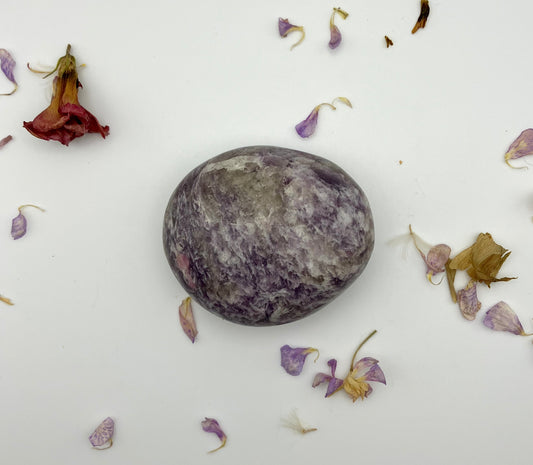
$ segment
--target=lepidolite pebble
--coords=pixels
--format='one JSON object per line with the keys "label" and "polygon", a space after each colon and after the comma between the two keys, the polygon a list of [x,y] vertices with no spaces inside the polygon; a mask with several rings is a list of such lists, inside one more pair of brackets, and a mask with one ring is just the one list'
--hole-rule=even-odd
{"label": "lepidolite pebble", "polygon": [[361,274],[370,257],[374,242],[374,231],[372,215],[368,201],[362,190],[351,177],[335,164],[323,158],[295,150],[270,146],[254,146],[232,150],[210,159],[190,172],[178,186],[170,198],[164,217],[163,241],[166,254],[172,271],[189,294],[206,309],[232,322],[256,326],[284,324],[305,317],[332,300]]}

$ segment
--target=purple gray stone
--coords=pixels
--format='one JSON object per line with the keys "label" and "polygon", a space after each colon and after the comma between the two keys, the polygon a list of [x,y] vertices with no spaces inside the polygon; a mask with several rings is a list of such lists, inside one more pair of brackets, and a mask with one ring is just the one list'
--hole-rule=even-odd
{"label": "purple gray stone", "polygon": [[163,243],[171,269],[186,291],[202,306],[211,312],[235,323],[256,326],[278,325],[295,321],[309,315],[335,298],[362,273],[370,257],[374,242],[374,229],[371,209],[363,191],[350,176],[335,164],[323,158],[295,150],[270,146],[254,146],[232,150],[217,156],[198,166],[183,179],[171,196],[164,216]]}

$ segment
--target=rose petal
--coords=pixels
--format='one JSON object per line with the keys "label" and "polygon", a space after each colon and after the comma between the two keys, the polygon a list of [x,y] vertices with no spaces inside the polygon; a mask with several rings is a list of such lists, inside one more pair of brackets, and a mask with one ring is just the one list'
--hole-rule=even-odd
{"label": "rose petal", "polygon": [[203,431],[216,434],[222,443],[219,447],[208,452],[214,452],[220,449],[226,445],[227,437],[221,428],[217,420],[211,418],[205,417],[205,420],[201,422],[201,424]]}
{"label": "rose petal", "polygon": [[179,307],[179,320],[182,328],[185,333],[193,344],[195,341],[195,339],[198,333],[195,322],[194,316],[192,311],[191,298],[187,297],[188,298],[184,299]]}
{"label": "rose petal", "polygon": [[114,428],[115,426],[113,418],[108,417],[102,421],[102,422],[89,437],[90,442],[93,447],[99,447],[109,443],[108,447],[112,447],[112,438],[114,434]]}
{"label": "rose petal", "polygon": [[481,307],[481,303],[477,298],[477,290],[475,281],[470,281],[467,286],[463,289],[457,292],[457,298],[460,310],[464,318],[471,321],[475,319],[477,313]]}
{"label": "rose petal", "polygon": [[521,323],[518,317],[508,304],[502,301],[500,301],[487,311],[483,320],[484,325],[493,330],[510,332],[516,335],[527,335],[524,331]]}

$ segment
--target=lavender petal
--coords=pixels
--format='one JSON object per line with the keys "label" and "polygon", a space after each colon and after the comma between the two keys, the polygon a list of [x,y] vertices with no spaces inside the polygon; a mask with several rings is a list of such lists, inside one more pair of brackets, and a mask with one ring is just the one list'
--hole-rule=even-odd
{"label": "lavender petal", "polygon": [[201,422],[201,426],[203,431],[216,434],[220,441],[221,441],[221,445],[217,448],[210,451],[213,452],[225,446],[227,439],[227,437],[221,428],[217,420],[211,418],[205,417],[205,420]]}
{"label": "lavender petal", "polygon": [[99,447],[109,443],[109,447],[113,446],[112,445],[112,438],[114,434],[114,428],[115,426],[113,418],[108,417],[102,421],[102,422],[89,437],[90,442],[93,447]]}
{"label": "lavender petal", "polygon": [[340,387],[342,387],[344,381],[342,379],[333,377],[329,382],[325,397],[328,397],[335,393]]}
{"label": "lavender petal", "polygon": [[13,70],[16,63],[15,62],[11,55],[8,51],[4,49],[0,49],[0,68],[4,74],[13,84],[17,85],[16,81],[14,77]]}
{"label": "lavender petal", "polygon": [[438,244],[430,249],[425,260],[427,268],[427,273],[431,276],[445,271],[445,265],[449,258],[451,252],[451,248],[445,244]]}
{"label": "lavender petal", "polygon": [[358,360],[354,366],[354,372],[363,372],[368,370],[373,366],[377,365],[379,361],[371,357],[366,357],[359,360]]}
{"label": "lavender petal", "polygon": [[332,359],[328,360],[327,364],[330,368],[332,376],[335,377],[335,375],[337,364],[337,360],[335,359]]}
{"label": "lavender petal", "polygon": [[331,25],[330,28],[330,40],[328,44],[329,48],[332,49],[336,49],[340,44],[342,40],[342,36],[340,31],[336,25]]}
{"label": "lavender petal", "polygon": [[533,129],[530,128],[523,131],[512,143],[509,147],[505,155],[505,160],[507,164],[509,164],[509,160],[516,159],[533,154]]}
{"label": "lavender petal", "polygon": [[476,283],[471,280],[465,288],[457,292],[457,298],[460,310],[465,319],[472,321],[476,318],[477,313],[481,307],[481,302],[477,298],[477,292]]}
{"label": "lavender petal", "polygon": [[364,376],[365,380],[368,381],[372,381],[381,383],[386,385],[386,380],[383,372],[379,365],[376,364],[371,367],[370,368]]}
{"label": "lavender petal", "polygon": [[19,213],[12,221],[11,236],[15,240],[22,238],[26,234],[27,228],[27,220],[20,210]]}
{"label": "lavender petal", "polygon": [[290,30],[297,26],[290,23],[287,18],[284,19],[280,17],[278,20],[278,25],[279,33],[281,37],[285,37],[289,34]]}
{"label": "lavender petal", "polygon": [[314,378],[313,380],[312,387],[314,388],[325,382],[330,382],[333,378],[333,377],[324,373],[317,373]]}
{"label": "lavender petal", "polygon": [[293,348],[288,345],[284,345],[284,346],[280,348],[281,356],[281,365],[289,375],[296,376],[302,372],[305,361],[308,355],[313,352],[319,352],[314,348]]}
{"label": "lavender petal", "polygon": [[315,132],[317,124],[318,119],[319,105],[312,110],[312,111],[305,120],[299,123],[295,126],[296,131],[300,137],[305,138],[309,137]]}
{"label": "lavender petal", "polygon": [[517,335],[526,335],[524,331],[521,323],[518,317],[508,304],[502,301],[500,301],[487,311],[483,320],[483,324],[492,330],[501,331],[507,331]]}

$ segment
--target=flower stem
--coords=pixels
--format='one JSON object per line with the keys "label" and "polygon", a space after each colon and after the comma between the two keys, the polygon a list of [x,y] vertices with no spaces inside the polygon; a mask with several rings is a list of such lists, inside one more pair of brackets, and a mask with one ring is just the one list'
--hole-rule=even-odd
{"label": "flower stem", "polygon": [[350,371],[353,371],[354,369],[355,360],[358,352],[369,339],[377,333],[377,330],[373,330],[359,345],[356,350],[352,358]]}
{"label": "flower stem", "polygon": [[46,211],[42,208],[38,206],[31,204],[26,204],[18,207],[18,211],[21,212],[22,209],[28,207],[32,207],[37,209],[43,212],[45,212]]}

